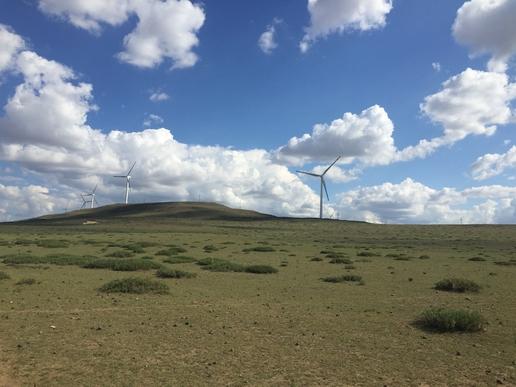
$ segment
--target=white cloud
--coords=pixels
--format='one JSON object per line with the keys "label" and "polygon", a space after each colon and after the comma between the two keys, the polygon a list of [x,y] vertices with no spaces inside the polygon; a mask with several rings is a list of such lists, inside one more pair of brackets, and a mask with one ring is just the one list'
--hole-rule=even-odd
{"label": "white cloud", "polygon": [[275,19],[272,24],[268,25],[265,31],[260,36],[258,41],[258,45],[262,51],[266,54],[270,54],[278,47],[278,43],[276,41],[276,26],[280,21],[277,19]]}
{"label": "white cloud", "polygon": [[191,50],[199,44],[197,34],[204,23],[205,17],[203,9],[189,0],[116,0],[105,1],[101,0],[39,0],[39,8],[45,13],[63,18],[77,27],[82,28],[94,33],[100,33],[102,23],[114,26],[122,24],[132,15],[136,15],[138,21],[135,29],[123,38],[124,50],[116,55],[120,60],[138,67],[145,68],[155,67],[162,63],[164,59],[171,59],[173,68],[186,68],[195,65],[198,59],[197,55]]}
{"label": "white cloud", "polygon": [[438,62],[433,62],[432,65],[432,69],[433,67],[434,71],[439,72],[441,71],[441,64]]}
{"label": "white cloud", "polygon": [[158,115],[154,114],[148,114],[143,123],[144,128],[145,127],[149,127],[153,125],[159,125],[163,123],[164,122],[163,118]]}
{"label": "white cloud", "polygon": [[[99,183],[98,200],[102,203],[121,201],[123,189],[112,175],[126,172],[133,160],[138,162],[133,174],[134,180],[133,200],[196,200],[200,194],[202,200],[220,202],[236,207],[250,208],[280,215],[316,216],[318,209],[318,196],[294,174],[284,166],[275,164],[268,152],[260,149],[241,151],[223,147],[190,145],[177,141],[169,130],[164,128],[132,132],[111,131],[104,133],[87,125],[87,114],[97,108],[92,102],[92,85],[77,82],[75,75],[71,69],[56,62],[47,60],[32,52],[24,51],[14,59],[15,69],[24,78],[4,107],[5,113],[0,119],[0,159],[7,167],[16,166],[22,169],[28,180],[9,185],[9,192],[20,192],[33,181],[44,182],[33,196],[42,204],[25,206],[20,213],[12,209],[18,202],[30,201],[27,195],[18,194],[19,200],[10,199],[12,204],[0,206],[4,214],[3,219],[38,215],[56,209],[56,201],[48,201],[48,190],[54,193],[52,197],[66,197],[70,192],[81,193]],[[327,208],[327,213],[332,215],[332,208]],[[67,206],[63,201],[61,207]]]}
{"label": "white cloud", "polygon": [[305,34],[300,44],[300,48],[302,52],[306,52],[313,43],[317,40],[333,33],[343,33],[344,31],[353,30],[365,31],[384,27],[386,23],[386,17],[392,9],[392,0],[349,0],[345,1],[339,0],[308,0],[308,9],[310,16],[310,24],[305,30]]}
{"label": "white cloud", "polygon": [[134,8],[139,20],[135,30],[128,34],[124,39],[125,50],[118,54],[118,58],[123,61],[142,68],[149,68],[157,66],[166,58],[170,58],[173,62],[173,68],[185,68],[194,66],[199,57],[191,50],[198,45],[199,41],[196,35],[204,23],[205,17],[203,9],[198,5],[194,4],[188,0],[170,0],[166,1],[148,0],[133,0]]}
{"label": "white cloud", "polygon": [[488,186],[470,188],[460,191],[450,188],[434,189],[408,178],[398,184],[386,183],[377,186],[363,187],[338,195],[336,209],[339,213],[341,218],[360,220],[378,223],[460,223],[461,219],[465,223],[516,223],[516,187]]}
{"label": "white cloud", "polygon": [[0,221],[9,221],[31,217],[35,214],[43,214],[53,212],[55,207],[54,199],[49,196],[49,190],[45,187],[36,185],[20,186],[7,186],[0,183]]}
{"label": "white cloud", "polygon": [[18,52],[24,48],[25,44],[24,40],[20,36],[13,32],[11,28],[5,25],[0,24],[0,72],[7,70],[14,63],[12,63]]}
{"label": "white cloud", "polygon": [[105,23],[114,26],[119,25],[126,21],[129,15],[130,9],[130,0],[111,0],[107,1],[103,0],[39,0],[39,9],[45,13],[59,17],[69,22],[75,26],[95,33],[99,33],[101,29],[101,23]]}
{"label": "white cloud", "polygon": [[301,165],[307,162],[322,161],[332,161],[339,155],[343,156],[341,163],[349,163],[357,161],[367,165],[386,165],[395,157],[396,150],[392,136],[394,126],[384,109],[378,105],[374,105],[357,115],[352,113],[345,113],[342,118],[335,120],[329,124],[316,124],[311,134],[305,134],[301,137],[292,137],[287,144],[276,151],[276,157],[283,162],[296,165]]}
{"label": "white cloud", "polygon": [[149,98],[150,101],[155,102],[161,102],[169,99],[170,97],[167,93],[159,91],[154,91],[156,92],[152,92]]}
{"label": "white cloud", "polygon": [[513,55],[516,54],[516,2],[513,0],[471,0],[465,2],[457,12],[457,16],[453,26],[453,34],[456,40],[463,45],[470,46],[474,55],[487,54],[492,55],[488,65],[489,70],[493,71],[502,72],[506,72],[508,62]]}
{"label": "white cloud", "polygon": [[506,153],[500,154],[486,154],[478,158],[472,166],[472,175],[475,180],[482,180],[496,176],[501,174],[508,169],[516,169],[516,146],[512,146]]}
{"label": "white cloud", "polygon": [[408,147],[399,152],[397,156],[397,160],[408,160],[418,157],[424,158],[440,147],[453,144],[470,135],[484,135],[489,136],[495,133],[498,125],[505,125],[511,123],[514,118],[510,103],[516,98],[516,83],[510,83],[509,78],[506,74],[474,70],[469,68],[461,73],[452,77],[443,83],[442,90],[435,94],[428,96],[420,106],[421,111],[435,123],[442,125],[444,130],[443,136],[427,140],[422,140],[416,145]]}

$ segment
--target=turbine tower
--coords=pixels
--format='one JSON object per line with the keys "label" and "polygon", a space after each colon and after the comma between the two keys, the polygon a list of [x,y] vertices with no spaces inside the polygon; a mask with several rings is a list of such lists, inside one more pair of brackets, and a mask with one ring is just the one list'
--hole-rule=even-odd
{"label": "turbine tower", "polygon": [[300,173],[320,178],[320,219],[323,219],[323,187],[326,194],[326,196],[329,202],[329,197],[326,185],[324,178],[325,175],[341,157],[340,155],[328,168],[326,168],[322,174],[317,174],[310,172],[301,171],[297,171],[295,172]]}
{"label": "turbine tower", "polygon": [[132,166],[129,170],[126,175],[122,175],[114,176],[116,178],[125,178],[126,180],[125,200],[125,204],[128,204],[129,196],[129,192],[131,188],[130,179],[131,181],[131,173],[136,163],[135,161]]}
{"label": "turbine tower", "polygon": [[[91,193],[83,194],[81,194],[81,196],[83,200],[83,208],[86,203],[90,203],[91,204],[90,208],[94,208],[94,204],[97,203],[98,205],[98,203],[95,198],[97,186],[97,184],[94,189],[93,189]],[[90,197],[92,198],[88,201],[87,202],[84,198],[86,197]]]}

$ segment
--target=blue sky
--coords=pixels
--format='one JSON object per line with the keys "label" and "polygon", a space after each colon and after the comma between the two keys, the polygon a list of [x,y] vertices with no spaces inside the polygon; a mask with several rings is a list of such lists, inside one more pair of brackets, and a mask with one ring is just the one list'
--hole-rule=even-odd
{"label": "blue sky", "polygon": [[[481,8],[487,0],[427,2],[404,0],[355,0],[347,2],[343,0],[318,0],[312,11],[305,0],[247,2],[224,0],[197,2],[170,0],[164,3],[188,3],[204,18],[199,28],[186,29],[199,40],[186,51],[196,54],[198,61],[183,68],[172,68],[179,58],[162,54],[159,64],[143,67],[120,59],[116,54],[124,50],[124,38],[136,30],[143,17],[139,7],[149,7],[161,0],[112,0],[130,8],[122,22],[105,21],[106,9],[89,9],[84,0],[62,1],[57,0],[1,1],[0,23],[11,33],[24,39],[24,46],[11,53],[12,61],[0,74],[0,99],[5,106],[14,95],[16,86],[27,82],[27,74],[16,68],[16,55],[26,50],[72,69],[76,79],[64,81],[74,85],[84,82],[93,88],[79,100],[86,104],[85,121],[77,124],[108,136],[112,131],[139,132],[149,128],[167,128],[177,142],[188,147],[202,146],[201,156],[193,150],[177,163],[177,169],[191,167],[195,157],[212,160],[214,167],[223,170],[235,164],[217,159],[227,149],[243,152],[255,149],[265,152],[263,166],[253,167],[247,155],[237,179],[224,181],[223,185],[251,185],[245,192],[217,192],[221,178],[208,185],[209,175],[194,177],[200,181],[188,187],[188,173],[168,173],[155,168],[162,156],[154,153],[152,143],[145,151],[156,156],[149,173],[137,168],[142,185],[132,193],[134,200],[194,200],[202,191],[204,198],[279,214],[313,216],[317,209],[317,183],[291,173],[300,168],[308,169],[324,165],[336,155],[317,143],[307,156],[296,149],[279,150],[292,138],[311,132],[314,124],[328,124],[348,113],[356,115],[373,106],[381,106],[394,128],[391,136],[397,153],[423,139],[441,138],[446,124],[436,119],[452,101],[441,101],[427,114],[420,106],[427,98],[445,89],[442,83],[470,68],[485,75],[486,85],[499,74],[507,78],[506,90],[514,89],[513,49],[501,53],[497,43],[516,41],[514,30],[503,16],[515,11],[508,1],[500,0],[485,18],[500,18],[501,36],[483,37],[482,25],[472,32],[469,9]],[[497,126],[495,133],[477,132],[449,138],[431,153],[399,161],[392,151],[387,161],[378,162],[372,150],[355,150],[372,153],[339,165],[342,171],[358,171],[353,179],[330,178],[331,201],[328,205],[328,216],[394,222],[452,222],[460,216],[475,222],[516,222],[513,158],[511,151],[516,138],[512,90],[491,110],[501,112],[487,119],[480,118],[484,127]],[[89,172],[57,163],[43,168],[28,153],[14,157],[7,151],[0,152],[4,173],[0,182],[6,192],[10,186],[21,190],[19,197],[5,195],[5,200],[32,201],[25,211],[20,212],[5,204],[5,220],[61,209],[64,202],[76,203],[77,193],[99,183],[104,203],[120,200],[119,183],[110,181],[107,170],[124,168],[140,156],[128,154],[131,144],[110,149],[120,159],[108,168],[90,165]],[[31,139],[29,134],[16,139],[14,127],[27,124],[16,122],[4,108],[3,146],[34,144],[54,153],[59,144]],[[292,176],[282,171],[272,179],[296,179],[300,191],[267,195],[271,188],[269,169],[277,166],[288,169]],[[464,93],[464,103],[455,110],[459,121],[467,119],[469,109],[485,101],[469,100],[468,85],[453,93]],[[501,167],[493,174],[493,162],[483,158],[477,170],[489,172],[480,180],[472,169],[473,162],[487,154],[497,154]],[[269,26],[274,26],[274,49],[264,54],[257,41]],[[466,193],[473,187],[501,186],[503,191],[496,197]],[[354,5],[365,7],[374,19],[358,25],[366,16],[350,21]],[[317,30],[306,53],[300,50],[300,42],[309,29]],[[488,66],[489,59],[502,56],[507,66],[494,72]],[[179,7],[163,15],[162,24],[174,23],[174,17],[184,11]],[[23,191],[31,186],[49,190],[29,199]],[[99,29],[78,26],[77,17],[97,22]],[[307,200],[292,207],[290,195],[310,195]],[[388,206],[404,208],[393,217],[380,209]],[[316,19],[316,11],[328,11],[336,20]],[[152,93],[165,93],[169,98],[158,102],[148,99]],[[67,149],[66,155],[92,158],[72,149]],[[442,202],[449,186],[456,195]],[[40,130],[59,133],[52,125]],[[461,26],[458,33],[451,32],[455,22]],[[488,211],[474,207],[487,202]],[[422,194],[422,203],[409,199]],[[458,9],[464,9],[464,16],[458,21]],[[193,17],[192,7],[182,17]],[[158,27],[148,33],[164,33]],[[346,136],[357,130],[351,125]],[[323,23],[338,23],[332,29]],[[151,115],[157,119],[145,125]],[[143,185],[153,186],[146,193]],[[371,194],[371,201],[360,201]],[[239,180],[248,177],[253,183]],[[207,150],[218,144],[218,150]],[[284,158],[295,154],[295,160]]]}

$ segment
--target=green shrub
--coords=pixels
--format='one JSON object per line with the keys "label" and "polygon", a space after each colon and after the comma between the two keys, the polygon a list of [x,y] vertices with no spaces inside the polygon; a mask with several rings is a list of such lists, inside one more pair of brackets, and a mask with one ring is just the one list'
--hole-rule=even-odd
{"label": "green shrub", "polygon": [[465,279],[455,278],[451,278],[449,279],[445,279],[440,281],[435,284],[435,289],[444,291],[457,292],[463,293],[466,292],[477,292],[482,288],[478,284],[473,281]]}
{"label": "green shrub", "polygon": [[67,241],[61,240],[41,240],[36,244],[40,247],[47,248],[65,248],[69,247],[69,245]]}
{"label": "green shrub", "polygon": [[333,252],[335,253],[330,253],[326,254],[327,259],[328,258],[335,259],[343,258],[347,256],[347,254],[343,253],[337,253]]}
{"label": "green shrub", "polygon": [[154,255],[161,256],[170,256],[177,255],[181,253],[185,253],[187,250],[181,247],[173,246],[166,249],[164,249],[159,251]]}
{"label": "green shrub", "polygon": [[367,251],[357,252],[357,256],[362,257],[376,257],[380,256],[380,254],[372,252]]}
{"label": "green shrub", "polygon": [[486,261],[486,259],[482,257],[476,256],[478,257],[473,257],[468,260],[470,261],[477,262],[481,262]]}
{"label": "green shrub", "polygon": [[155,281],[149,279],[133,278],[126,278],[111,281],[102,286],[99,291],[107,293],[123,293],[142,294],[146,293],[157,294],[165,294],[169,292],[168,286],[161,282]]}
{"label": "green shrub", "polygon": [[516,266],[516,261],[512,260],[508,260],[510,261],[499,261],[495,262],[496,265],[505,266]]}
{"label": "green shrub", "polygon": [[0,271],[0,280],[3,280],[10,279],[10,276],[6,273],[2,271]]}
{"label": "green shrub", "polygon": [[202,266],[202,269],[214,272],[244,272],[246,268],[245,266],[240,264],[228,261],[222,260],[218,260],[214,262],[214,263]]}
{"label": "green shrub", "polygon": [[321,278],[325,282],[333,283],[350,282],[358,282],[362,281],[362,277],[357,275],[343,275],[339,276],[332,276]]}
{"label": "green shrub", "polygon": [[119,258],[129,258],[134,256],[134,253],[130,251],[118,250],[119,251],[115,251],[106,255],[106,257]]}
{"label": "green shrub", "polygon": [[354,262],[349,259],[343,258],[334,258],[330,260],[329,263],[334,264],[351,264]]}
{"label": "green shrub", "polygon": [[403,261],[410,261],[411,259],[411,257],[404,256],[401,256],[393,258],[394,260]]}
{"label": "green shrub", "polygon": [[255,247],[243,249],[243,252],[274,252],[275,250],[273,247],[269,246],[257,246]]}
{"label": "green shrub", "polygon": [[25,239],[18,239],[13,242],[16,245],[23,245],[25,246],[30,245],[35,243],[34,241]]}
{"label": "green shrub", "polygon": [[319,257],[314,257],[310,259],[310,261],[314,261],[316,262],[323,261],[323,259]]}
{"label": "green shrub", "polygon": [[169,268],[161,267],[156,273],[157,276],[161,278],[192,278],[196,277],[196,274],[178,270],[174,270]]}
{"label": "green shrub", "polygon": [[357,268],[353,265],[346,265],[344,268],[347,270],[353,270]]}
{"label": "green shrub", "polygon": [[185,256],[172,256],[170,257],[164,258],[163,261],[164,262],[171,264],[189,263],[197,261],[196,260],[196,259],[191,257]]}
{"label": "green shrub", "polygon": [[3,257],[3,262],[6,264],[43,264],[66,265],[83,265],[95,260],[95,257],[89,256],[77,256],[65,254],[53,254],[51,255],[42,256],[22,255],[12,255]]}
{"label": "green shrub", "polygon": [[99,259],[90,262],[82,266],[83,268],[96,269],[110,269],[116,271],[131,271],[148,270],[157,269],[161,268],[161,265],[157,263],[150,260],[134,259]]}
{"label": "green shrub", "polygon": [[385,257],[393,258],[397,258],[405,256],[407,254],[401,253],[388,253],[390,254],[386,254]]}
{"label": "green shrub", "polygon": [[18,285],[31,285],[36,284],[36,280],[33,278],[25,278],[20,280],[15,284]]}
{"label": "green shrub", "polygon": [[208,253],[220,250],[215,246],[213,245],[207,245],[203,247],[203,250]]}
{"label": "green shrub", "polygon": [[417,258],[422,259],[430,259],[430,256],[428,255],[421,255]]}
{"label": "green shrub", "polygon": [[260,274],[268,274],[277,273],[278,271],[277,269],[271,266],[265,265],[251,265],[246,267],[245,268],[245,272],[249,273]]}
{"label": "green shrub", "polygon": [[474,332],[482,330],[485,325],[485,319],[477,312],[465,310],[445,309],[440,308],[438,309],[433,308],[425,311],[416,323],[426,329],[441,332]]}
{"label": "green shrub", "polygon": [[215,258],[209,257],[208,258],[204,258],[199,260],[197,260],[196,264],[200,266],[205,266],[212,265],[218,263],[223,263],[228,261],[219,258]]}

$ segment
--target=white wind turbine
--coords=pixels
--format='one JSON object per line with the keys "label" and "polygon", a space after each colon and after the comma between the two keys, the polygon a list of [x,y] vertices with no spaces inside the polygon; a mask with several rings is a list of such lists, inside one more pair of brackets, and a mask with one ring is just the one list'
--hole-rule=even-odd
{"label": "white wind turbine", "polygon": [[[85,204],[89,203],[91,204],[90,208],[94,208],[94,203],[98,204],[98,203],[95,198],[97,186],[97,184],[92,191],[91,193],[83,194],[81,194],[81,196],[83,200],[83,207],[81,207],[82,209],[85,205]],[[92,198],[88,201],[85,200],[85,197],[90,197]]]}
{"label": "white wind turbine", "polygon": [[295,172],[300,173],[320,178],[320,219],[323,219],[323,187],[326,194],[328,200],[329,202],[329,197],[326,185],[324,178],[325,175],[332,167],[341,157],[340,155],[329,167],[325,169],[325,171],[321,174],[317,174],[310,172],[301,171],[297,171]]}
{"label": "white wind turbine", "polygon": [[125,178],[126,180],[125,200],[125,204],[128,204],[129,196],[129,191],[131,188],[130,179],[131,181],[131,173],[136,163],[135,161],[132,166],[129,170],[126,175],[122,175],[114,176],[116,178]]}

